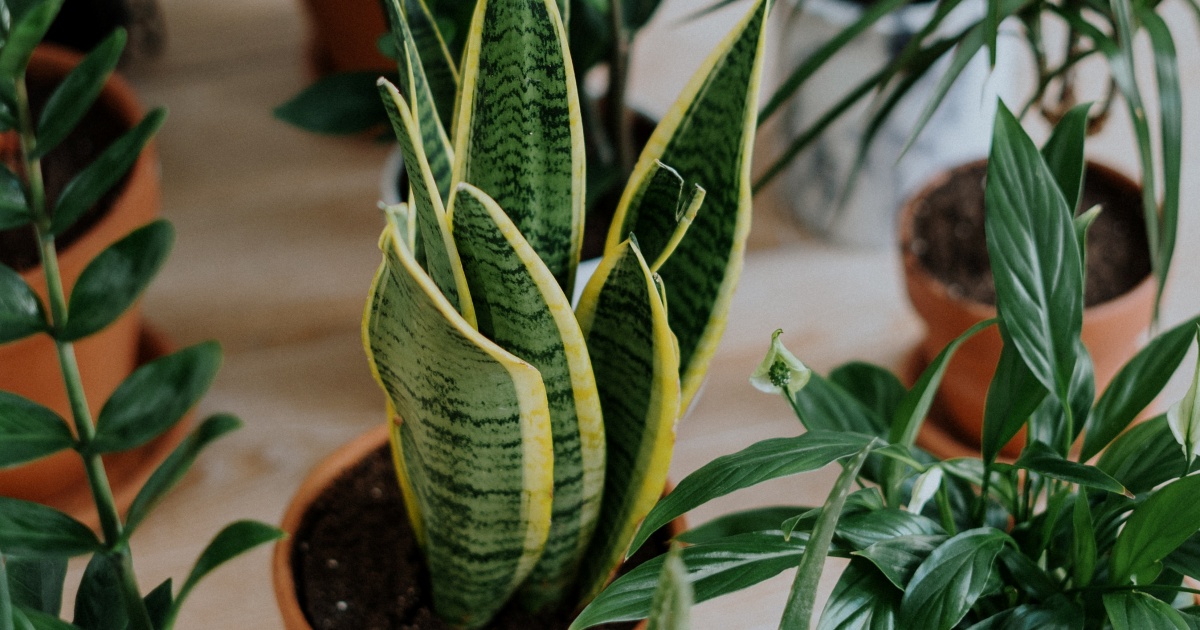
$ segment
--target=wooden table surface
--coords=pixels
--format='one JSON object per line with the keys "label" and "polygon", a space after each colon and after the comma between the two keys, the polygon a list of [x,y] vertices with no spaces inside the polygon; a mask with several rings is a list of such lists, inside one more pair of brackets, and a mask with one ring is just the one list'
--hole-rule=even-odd
{"label": "wooden table surface", "polygon": [[[304,24],[295,0],[164,0],[170,48],[160,60],[133,70],[131,77],[148,105],[167,105],[172,113],[160,136],[166,214],[179,230],[175,253],[145,299],[146,316],[182,345],[215,337],[225,347],[225,365],[199,412],[231,411],[243,418],[247,426],[210,450],[134,539],[135,560],[144,589],[171,575],[182,580],[201,548],[224,523],[241,517],[276,522],[307,470],[338,445],[384,421],[382,396],[370,377],[358,337],[364,297],[379,257],[375,242],[382,223],[375,207],[379,171],[389,147],[361,140],[315,137],[272,120],[271,108],[305,86]],[[821,372],[857,358],[895,367],[922,330],[904,296],[894,249],[851,249],[824,244],[802,235],[769,192],[756,198],[755,227],[741,285],[699,405],[680,424],[672,476],[677,479],[715,457],[768,437],[798,434],[800,426],[780,399],[757,392],[747,382],[776,328],[783,328],[787,345]],[[680,21],[704,0],[668,0],[636,51],[632,99],[652,112],[663,111],[720,33],[730,26],[745,4],[697,22]],[[179,623],[185,629],[269,629],[281,627],[269,583],[268,550],[261,549],[219,570],[196,590]],[[1200,310],[1200,231],[1195,200],[1200,198],[1197,155],[1185,154],[1184,221],[1164,319],[1169,324]],[[697,607],[695,628],[775,628],[791,575],[786,574],[751,590]],[[819,503],[832,483],[834,470],[775,482],[695,511],[690,517],[695,524],[734,508],[777,503]],[[1182,72],[1188,87],[1185,147],[1200,146],[1195,120],[1198,65],[1195,31],[1184,29]],[[1093,149],[1130,173],[1136,168],[1120,119]],[[1178,1],[1171,14],[1186,21],[1189,15]],[[827,571],[825,589],[835,577]]]}

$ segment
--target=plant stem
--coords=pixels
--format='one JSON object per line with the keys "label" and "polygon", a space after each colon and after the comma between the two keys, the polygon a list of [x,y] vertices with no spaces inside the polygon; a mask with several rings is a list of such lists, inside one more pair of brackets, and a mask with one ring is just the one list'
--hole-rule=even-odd
{"label": "plant stem", "polygon": [[630,121],[625,114],[625,105],[628,76],[629,37],[624,21],[623,0],[611,0],[610,5],[610,27],[612,31],[613,44],[609,61],[609,77],[606,119],[610,137],[616,151],[616,162],[624,179],[632,172],[633,164],[632,131]]}

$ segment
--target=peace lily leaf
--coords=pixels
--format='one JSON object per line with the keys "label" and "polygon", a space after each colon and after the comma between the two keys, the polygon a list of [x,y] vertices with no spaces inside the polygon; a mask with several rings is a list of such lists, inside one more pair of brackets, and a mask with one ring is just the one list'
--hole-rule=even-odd
{"label": "peace lily leaf", "polygon": [[72,447],[75,441],[66,421],[53,411],[32,401],[11,393],[0,391],[0,469],[35,460]]}
{"label": "peace lily leaf", "polygon": [[0,344],[17,340],[46,329],[46,321],[42,303],[32,289],[18,273],[5,265],[0,264]]}
{"label": "peace lily leaf", "polygon": [[889,508],[844,516],[839,524],[838,535],[852,547],[861,550],[877,543],[899,537],[912,536],[945,535],[945,531],[939,524],[928,518],[912,512]]}
{"label": "peace lily leaf", "polygon": [[[1200,397],[1197,392],[1200,388],[1200,360],[1198,361],[1191,384],[1184,397],[1170,406],[1167,413],[1167,422],[1175,438],[1182,447],[1189,466],[1200,452]],[[1200,339],[1200,330],[1197,330],[1197,338]]]}
{"label": "peace lily leaf", "polygon": [[424,532],[424,550],[432,578],[435,607],[441,615],[458,623],[484,623],[520,585],[540,555],[548,532],[553,489],[551,428],[545,388],[537,370],[485,338],[459,315],[418,265],[402,242],[384,236],[385,261],[378,272],[364,317],[363,336],[372,372],[387,394],[397,419],[401,469],[406,471],[418,509],[409,514],[416,530]]}
{"label": "peace lily leaf", "polygon": [[449,223],[435,177],[425,153],[419,122],[414,118],[407,103],[392,84],[381,78],[378,87],[404,157],[403,161],[408,173],[412,197],[409,208],[415,210],[416,236],[423,245],[424,257],[423,266],[446,298],[470,323],[476,320],[468,286],[462,271],[456,244],[451,236]]}
{"label": "peace lily leaf", "polygon": [[864,362],[851,362],[834,369],[829,375],[828,380],[836,385],[872,412],[877,421],[878,428],[883,429],[883,418],[892,418],[908,391],[894,374],[884,368]]}
{"label": "peace lily leaf", "polygon": [[1200,575],[1200,534],[1195,534],[1186,541],[1164,559],[1162,564],[1167,568],[1186,576]]}
{"label": "peace lily leaf", "polygon": [[1019,123],[1001,102],[998,108],[985,190],[987,242],[996,285],[997,307],[1010,338],[1034,376],[1063,403],[1067,405],[1076,359],[1076,341],[1082,325],[1083,281],[1080,256],[1069,211],[1049,169]]}
{"label": "peace lily leaf", "polygon": [[673,545],[664,562],[658,586],[653,597],[647,630],[688,630],[692,627],[690,609],[694,599],[691,586],[687,579],[687,569],[681,557],[680,547]]}
{"label": "peace lily leaf", "polygon": [[32,222],[32,217],[29,211],[22,181],[6,166],[0,165],[0,231],[24,226]]}
{"label": "peace lily leaf", "polygon": [[770,348],[763,361],[751,376],[750,381],[755,388],[766,393],[785,393],[790,398],[794,397],[797,391],[802,390],[811,377],[812,371],[790,352],[779,339],[783,330],[777,329],[772,335]]}
{"label": "peace lily leaf", "polygon": [[886,424],[884,420],[856,399],[831,379],[827,380],[815,373],[810,372],[808,380],[804,388],[796,392],[793,398],[793,407],[801,423],[809,430],[845,431],[873,435],[882,435],[886,430]]}
{"label": "peace lily leaf", "polygon": [[1059,190],[1063,192],[1068,210],[1073,214],[1078,206],[1082,193],[1085,168],[1084,142],[1091,103],[1083,103],[1072,108],[1059,120],[1046,143],[1042,148],[1041,153],[1058,186]]}
{"label": "peace lily leaf", "polygon": [[1006,546],[1001,549],[998,559],[1005,572],[1011,577],[1008,582],[1020,591],[1040,601],[1050,599],[1060,592],[1061,588],[1057,581],[1048,576],[1045,569],[1023,552],[1012,546]]}
{"label": "peace lily leaf", "polygon": [[1032,471],[1059,480],[1120,494],[1125,492],[1125,487],[1099,468],[1071,461],[1064,458],[1044,443],[1034,441],[1023,450],[1019,459],[1014,463],[1015,467]]}
{"label": "peace lily leaf", "polygon": [[967,630],[1023,630],[1031,628],[1042,630],[1083,630],[1086,616],[1084,612],[1079,606],[1068,600],[1060,598],[1051,603],[1040,606],[1024,604],[1000,613],[972,626]]}
{"label": "peace lily leaf", "polygon": [[67,558],[28,558],[16,556],[4,556],[3,560],[8,576],[7,582],[13,605],[19,608],[35,610],[57,616],[61,608],[64,581],[67,570]]}
{"label": "peace lily leaf", "polygon": [[1188,471],[1187,463],[1170,431],[1164,414],[1134,426],[1114,441],[1103,453],[1096,466],[1116,479],[1132,493],[1139,495],[1149,491],[1165,481],[1182,476]]}
{"label": "peace lily leaf", "polygon": [[[667,288],[671,327],[679,339],[684,409],[689,405],[701,383],[724,328],[731,297],[739,277],[750,224],[751,199],[750,168],[767,15],[772,1],[757,0],[747,15],[706,60],[657,127],[640,156],[614,216],[613,226],[624,226],[635,195],[658,162],[672,166],[686,182],[694,182],[708,190],[703,207],[670,258],[658,270]],[[607,245],[609,249],[627,235],[610,231]]]}
{"label": "peace lily leaf", "polygon": [[1169,605],[1145,593],[1135,592],[1106,593],[1103,597],[1104,606],[1107,612],[1107,618],[1114,630],[1139,630],[1148,628],[1186,630],[1190,629],[1189,624],[1185,621],[1180,613]]}
{"label": "peace lily leaf", "polygon": [[275,527],[254,521],[242,520],[227,525],[219,532],[202,552],[182,586],[172,605],[168,618],[172,624],[182,605],[195,586],[202,578],[222,564],[258,546],[281,539],[287,534]]}
{"label": "peace lily leaf", "polygon": [[960,621],[983,593],[995,568],[995,558],[1010,538],[1002,532],[987,527],[965,531],[952,537],[933,551],[917,569],[903,595],[900,613],[900,628],[951,628]]}
{"label": "peace lily leaf", "polygon": [[894,630],[897,626],[897,617],[901,601],[901,592],[891,587],[887,578],[865,560],[855,557],[843,572],[829,599],[819,621],[818,630]]}
{"label": "peace lily leaf", "polygon": [[117,139],[65,186],[54,207],[50,234],[59,235],[72,225],[124,176],[134,164],[144,148],[165,120],[166,111],[160,108],[151,112],[132,129]]}
{"label": "peace lily leaf", "polygon": [[45,557],[72,557],[101,550],[101,544],[92,530],[73,518],[55,509],[38,504],[0,496],[0,547],[7,554],[40,558]]}
{"label": "peace lily leaf", "polygon": [[1200,317],[1195,317],[1154,338],[1128,362],[1117,373],[1096,403],[1087,421],[1080,459],[1085,461],[1096,455],[1118,436],[1158,395],[1182,362],[1195,336]]}
{"label": "peace lily leaf", "polygon": [[339,72],[320,78],[291,99],[273,110],[273,115],[277,118],[307,131],[326,134],[345,135],[363,133],[387,124],[387,116],[377,97],[375,87],[380,75],[379,71],[359,71],[355,72]]}
{"label": "peace lily leaf", "polygon": [[1081,256],[1081,263],[1086,272],[1087,262],[1086,235],[1091,226],[1098,217],[1102,210],[1101,205],[1096,205],[1073,219],[1073,223],[1075,230]]}
{"label": "peace lily leaf", "polygon": [[632,544],[629,553],[638,549],[653,532],[680,515],[713,499],[767,480],[815,470],[860,451],[875,438],[865,435],[841,432],[809,431],[797,437],[768,439],[752,445],[741,451],[715,459],[681,480],[673,492],[662,499],[647,516]]}
{"label": "peace lily leaf", "polygon": [[455,134],[453,182],[468,182],[489,194],[507,213],[556,278],[565,293],[571,296],[582,238],[584,203],[584,142],[576,79],[566,47],[566,35],[555,3],[550,0],[514,2],[481,0],[476,7],[462,66],[462,86]]}
{"label": "peace lily leaf", "polygon": [[1047,393],[1046,389],[1031,372],[1001,326],[1003,345],[995,373],[988,389],[984,413],[981,446],[983,459],[988,462],[994,462],[1001,449],[1018,434],[1045,397]]}
{"label": "peace lily leaf", "polygon": [[928,502],[933,499],[940,488],[944,473],[940,467],[935,465],[917,477],[912,488],[911,497],[907,506],[908,511],[915,514],[921,514]]}
{"label": "peace lily leaf", "polygon": [[524,603],[536,610],[563,597],[596,526],[605,478],[605,419],[601,414],[601,400],[582,332],[569,303],[555,279],[501,208],[483,192],[467,184],[460,184],[451,202],[450,220],[481,333],[507,351],[537,368],[546,387],[554,450],[553,470],[554,487],[550,533],[542,556],[523,586]]}
{"label": "peace lily leaf", "polygon": [[[625,556],[638,525],[655,504],[664,487],[675,438],[675,424],[681,412],[678,353],[659,291],[636,243],[628,241],[607,253],[580,298],[577,314],[591,359],[603,411],[607,448],[607,463],[601,519],[580,571],[582,601],[588,601],[603,588],[613,570]],[[649,371],[631,370],[629,366],[647,366]]]}
{"label": "peace lily leaf", "polygon": [[1077,586],[1084,587],[1090,584],[1095,569],[1097,554],[1097,547],[1095,537],[1095,531],[1090,508],[1085,492],[1081,492],[1076,496],[1072,517],[1072,561],[1071,566],[1072,578]]}
{"label": "peace lily leaf", "polygon": [[180,482],[201,451],[216,439],[240,427],[242,423],[235,416],[220,414],[208,418],[195,429],[168,457],[154,472],[137,494],[127,513],[125,528],[126,535],[131,534],[157,503]]}
{"label": "peace lily leaf", "polygon": [[[708,543],[683,547],[681,553],[697,603],[759,583],[796,566],[806,546],[807,534],[798,534],[786,539],[780,530],[742,535]],[[616,580],[585,608],[571,625],[569,630],[580,630],[604,623],[642,619],[648,615],[664,557],[660,556],[644,563]]]}
{"label": "peace lily leaf", "polygon": [[[1041,441],[1049,445],[1054,445],[1056,451],[1065,456],[1087,420],[1096,397],[1094,367],[1088,350],[1081,339],[1075,339],[1076,361],[1072,374],[1068,398],[1070,414],[1064,411],[1063,404],[1057,397],[1049,396],[1044,398],[1041,405],[1030,418],[1029,425],[1028,439]],[[1064,420],[1069,417],[1073,420],[1069,428]]]}
{"label": "peace lily leaf", "polygon": [[1112,550],[1111,559],[1110,582],[1116,585],[1126,584],[1130,577],[1167,556],[1197,531],[1196,523],[1200,521],[1200,504],[1193,499],[1200,490],[1200,476],[1188,476],[1177,480],[1154,492],[1131,513]]}
{"label": "peace lily leaf", "polygon": [[165,261],[174,240],[174,230],[166,220],[158,220],[136,230],[107,248],[88,264],[81,274],[71,293],[67,323],[55,335],[60,341],[74,341],[95,333],[111,324],[136,301]]}
{"label": "peace lily leaf", "polygon": [[120,561],[107,554],[99,553],[92,556],[81,580],[78,594],[75,600],[73,622],[85,630],[102,630],[128,627],[129,621],[128,609],[123,598],[123,588],[120,569],[115,563]]}
{"label": "peace lily leaf", "polygon": [[76,127],[93,104],[116,65],[127,40],[124,29],[117,29],[95,47],[67,76],[55,89],[46,103],[39,117],[36,132],[37,143],[32,157],[37,158],[43,157],[56,147]]}
{"label": "peace lily leaf", "polygon": [[924,534],[922,535],[907,535],[884,539],[854,553],[870,561],[899,589],[904,590],[919,565],[930,555],[932,551],[949,538],[943,534]]}
{"label": "peace lily leaf", "polygon": [[731,536],[769,530],[780,529],[780,524],[798,515],[809,512],[812,508],[797,506],[773,506],[745,510],[719,516],[687,531],[676,537],[677,541],[689,544],[704,543]]}
{"label": "peace lily leaf", "polygon": [[45,35],[62,5],[63,0],[47,0],[33,5],[20,16],[16,16],[7,33],[7,37],[0,49],[0,77],[7,81],[12,81],[25,71],[33,50]]}

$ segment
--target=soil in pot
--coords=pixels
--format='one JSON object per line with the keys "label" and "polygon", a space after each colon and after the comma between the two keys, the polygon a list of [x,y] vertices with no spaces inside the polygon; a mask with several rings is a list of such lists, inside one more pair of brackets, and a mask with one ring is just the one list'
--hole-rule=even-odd
{"label": "soil in pot", "polygon": [[[914,235],[909,246],[924,268],[945,284],[951,295],[990,305],[995,304],[995,291],[986,244],[984,222],[984,182],[986,175],[986,163],[979,162],[963,167],[946,185],[935,190],[914,212]],[[1090,164],[1086,174],[1081,208],[1085,210],[1100,204],[1103,209],[1087,234],[1085,305],[1090,306],[1106,302],[1129,291],[1147,277],[1151,270],[1141,199],[1137,192],[1119,185],[1105,168]]]}
{"label": "soil in pot", "polygon": [[[351,629],[356,630],[448,630],[452,628],[433,613],[430,596],[431,590],[422,556],[407,518],[388,444],[373,451],[326,488],[311,505],[293,539],[292,565],[299,604],[315,630]],[[570,610],[535,616],[524,612],[518,604],[509,604],[488,627],[494,630],[560,630],[567,627],[573,618]],[[657,555],[665,546],[665,539],[647,545],[625,565],[630,568]],[[600,626],[611,630],[635,627],[633,622]]]}

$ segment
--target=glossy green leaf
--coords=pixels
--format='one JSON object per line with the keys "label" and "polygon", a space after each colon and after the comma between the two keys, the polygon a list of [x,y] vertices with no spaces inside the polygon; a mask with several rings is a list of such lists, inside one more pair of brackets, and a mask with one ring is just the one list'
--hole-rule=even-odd
{"label": "glossy green leaf", "polygon": [[880,542],[900,537],[915,536],[945,535],[945,531],[938,523],[921,515],[893,508],[875,509],[856,514],[844,516],[840,522],[838,534],[841,539],[846,541],[851,548],[861,550]]}
{"label": "glossy green leaf", "polygon": [[1085,103],[1076,106],[1069,110],[1056,125],[1049,138],[1040,151],[1065,199],[1068,210],[1074,215],[1078,208],[1082,193],[1085,168],[1084,143],[1088,121],[1088,113],[1092,103]]}
{"label": "glossy green leaf", "polygon": [[1039,605],[1025,604],[1003,611],[977,624],[970,626],[969,630],[1025,630],[1033,628],[1040,630],[1084,630],[1086,614],[1075,602],[1061,598]]}
{"label": "glossy green leaf", "polygon": [[118,28],[94,48],[67,76],[55,89],[47,101],[39,116],[36,135],[37,141],[32,157],[37,158],[43,157],[60,144],[77,125],[92,106],[119,60],[127,39],[124,29]]}
{"label": "glossy green leaf", "polygon": [[984,461],[994,462],[1001,449],[1015,437],[1041,403],[1048,391],[1031,372],[1010,340],[1003,327],[1000,328],[1003,345],[995,373],[988,389],[984,413],[981,446]]}
{"label": "glossy green leaf", "polygon": [[218,438],[241,427],[242,423],[238,418],[227,414],[220,414],[209,417],[196,428],[159,466],[139,491],[126,514],[125,532],[127,536],[136,529],[157,503],[181,481],[201,451]]}
{"label": "glossy green leaf", "polygon": [[687,579],[687,569],[682,559],[679,546],[673,546],[664,561],[658,585],[653,597],[650,614],[647,619],[647,630],[691,630],[691,608],[694,598],[691,586]]}
{"label": "glossy green leaf", "polygon": [[995,569],[995,560],[1002,547],[1010,540],[1004,533],[987,527],[963,532],[951,538],[934,550],[915,572],[903,596],[900,613],[900,628],[951,628],[960,621],[983,593]]}
{"label": "glossy green leaf", "polygon": [[580,578],[582,601],[589,601],[604,585],[625,556],[638,525],[660,497],[666,482],[675,436],[675,424],[682,411],[680,404],[679,358],[659,288],[636,243],[628,241],[607,253],[581,296],[577,311],[595,376],[604,423],[607,460],[601,515],[594,538],[584,557]]}
{"label": "glossy green leaf", "polygon": [[67,570],[67,558],[4,556],[3,560],[7,574],[7,583],[13,605],[19,608],[38,611],[57,616],[61,608],[64,583]]}
{"label": "glossy green leaf", "polygon": [[[703,379],[724,328],[732,295],[739,277],[750,224],[751,200],[750,170],[767,16],[772,0],[756,0],[742,20],[705,61],[657,127],[638,160],[612,222],[621,226],[635,191],[657,161],[676,169],[685,182],[694,183],[707,191],[704,204],[671,257],[658,269],[667,290],[671,328],[679,340],[684,409],[688,407]],[[609,232],[608,248],[626,237]]]}
{"label": "glossy green leaf", "polygon": [[881,432],[885,428],[883,418],[892,419],[907,393],[907,389],[897,376],[883,367],[863,362],[851,362],[838,367],[829,373],[829,381],[840,386],[843,390],[868,409],[872,411]]}
{"label": "glossy green leaf", "polygon": [[1134,426],[1115,440],[1103,453],[1096,466],[1116,479],[1132,493],[1140,495],[1168,480],[1181,476],[1187,472],[1187,463],[1170,431],[1164,414]]}
{"label": "glossy green leaf", "polygon": [[1013,546],[1005,545],[998,556],[998,563],[1006,576],[1005,582],[1015,587],[1022,593],[1041,601],[1051,598],[1062,590],[1059,582],[1047,573],[1041,566],[1022,551]]}
{"label": "glossy green leaf", "polygon": [[372,371],[386,394],[400,424],[392,436],[411,484],[414,528],[423,533],[425,556],[431,573],[434,604],[440,615],[457,623],[484,623],[520,585],[539,557],[548,532],[553,489],[551,428],[545,388],[538,370],[489,341],[463,319],[420,268],[404,244],[388,230],[381,241],[385,260],[376,276],[363,320],[363,337]]}
{"label": "glossy green leaf", "polygon": [[247,520],[242,520],[227,525],[219,532],[201,553],[173,602],[169,618],[172,622],[186,599],[198,582],[220,565],[261,545],[282,539],[286,534],[277,528],[263,523]]}
{"label": "glossy green leaf", "polygon": [[689,530],[675,538],[680,542],[690,544],[704,543],[731,536],[762,531],[779,529],[782,523],[794,517],[811,511],[813,508],[798,506],[774,506],[770,507],[756,508],[721,515]]}
{"label": "glossy green leaf", "polygon": [[868,560],[878,568],[891,583],[901,590],[905,588],[920,564],[939,546],[949,538],[945,535],[929,534],[907,535],[884,539],[854,553]]}
{"label": "glossy green leaf", "polygon": [[32,289],[19,274],[7,266],[0,264],[0,344],[17,340],[46,329],[47,325],[42,303]]}
{"label": "glossy green leaf", "polygon": [[674,491],[662,499],[647,516],[631,546],[630,553],[638,549],[653,532],[680,515],[713,499],[768,480],[815,470],[860,451],[875,438],[865,435],[842,432],[820,431],[809,431],[797,437],[764,440],[735,453],[716,458],[679,482]]}
{"label": "glossy green leaf", "polygon": [[32,222],[32,216],[29,210],[25,193],[24,184],[7,166],[0,165],[0,230],[6,230],[23,226]]}
{"label": "glossy green leaf", "polygon": [[864,559],[854,558],[848,565],[837,582],[818,623],[817,630],[895,630],[901,602],[901,591],[892,588],[887,578]]}
{"label": "glossy green leaf", "polygon": [[[1183,448],[1184,453],[1189,465],[1200,455],[1200,392],[1200,360],[1194,370],[1190,386],[1183,398],[1170,406],[1166,415],[1168,424],[1176,440]],[[1200,329],[1196,336],[1200,340]]]}
{"label": "glossy green leaf", "polygon": [[1177,480],[1154,492],[1131,513],[1112,550],[1110,576],[1111,583],[1118,585],[1127,583],[1130,577],[1167,556],[1200,529],[1200,503],[1193,500],[1200,490],[1200,476],[1188,476]]}
{"label": "glossy green leaf", "polygon": [[42,40],[63,4],[63,0],[44,0],[30,6],[23,14],[11,16],[14,20],[8,30],[6,39],[0,47],[0,76],[6,81],[14,80],[24,73],[34,49]]}
{"label": "glossy green leaf", "polygon": [[1163,565],[1167,568],[1189,577],[1200,576],[1200,534],[1195,534],[1163,559]]}
{"label": "glossy green leaf", "polygon": [[32,401],[11,393],[0,391],[0,469],[13,466],[38,459],[72,447],[76,441],[64,419],[52,410]]}
{"label": "glossy green leaf", "polygon": [[61,234],[102,198],[125,174],[133,166],[143,149],[165,120],[166,112],[160,108],[149,113],[140,123],[113,142],[90,164],[81,171],[65,186],[53,209],[50,233],[56,235]]}
{"label": "glossy green leaf", "polygon": [[1095,531],[1090,507],[1087,498],[1086,492],[1080,492],[1076,496],[1072,513],[1072,544],[1071,555],[1072,559],[1071,570],[1072,579],[1077,586],[1083,587],[1090,584],[1095,570],[1098,550],[1095,538]]}
{"label": "glossy green leaf", "polygon": [[127,627],[129,623],[129,612],[125,601],[121,573],[121,569],[117,566],[118,558],[102,553],[96,553],[90,560],[81,579],[74,606],[73,623],[84,630],[107,630]]}
{"label": "glossy green leaf", "polygon": [[1087,421],[1080,459],[1085,461],[1096,455],[1126,429],[1136,416],[1151,404],[1180,365],[1192,343],[1200,317],[1196,317],[1182,323],[1154,338],[1128,362],[1120,370],[1097,401]]}
{"label": "glossy green leaf", "polygon": [[1019,123],[1003,105],[999,103],[985,189],[988,246],[997,292],[997,307],[1010,338],[1034,376],[1061,401],[1067,402],[1076,361],[1076,342],[1082,325],[1083,283],[1080,255],[1069,210],[1052,174]]}
{"label": "glossy green leaf", "polygon": [[387,115],[378,98],[375,86],[380,74],[377,70],[335,73],[322,77],[286,102],[276,107],[272,112],[276,118],[307,131],[324,134],[345,135],[359,134],[387,125]]}
{"label": "glossy green leaf", "polygon": [[222,357],[219,344],[209,341],[184,349],[141,366],[125,379],[101,409],[96,422],[96,433],[89,449],[95,454],[129,450],[145,444],[175,425],[208,389],[220,366]]}
{"label": "glossy green leaf", "polygon": [[1102,210],[1102,206],[1096,205],[1081,214],[1074,217],[1073,222],[1077,240],[1081,254],[1081,262],[1086,274],[1087,264],[1087,234],[1092,225],[1099,216]]}
{"label": "glossy green leaf", "polygon": [[174,229],[166,220],[158,220],[136,230],[110,246],[93,259],[82,272],[71,293],[68,318],[64,327],[54,334],[60,341],[74,341],[95,333],[111,324],[137,300],[166,260],[174,240]]}
{"label": "glossy green leaf", "polygon": [[1113,630],[1141,630],[1151,628],[1159,630],[1190,630],[1189,626],[1180,613],[1169,605],[1145,593],[1137,592],[1120,592],[1104,594],[1103,601],[1108,620],[1112,625]]}
{"label": "glossy green leaf", "polygon": [[38,504],[6,497],[0,497],[0,549],[4,549],[6,554],[34,557],[71,557],[97,551],[102,545],[92,530],[73,518],[55,509]]}
{"label": "glossy green leaf", "polygon": [[168,578],[144,597],[143,601],[153,626],[157,630],[165,630],[168,626],[171,607],[173,602],[172,589],[172,579]]}
{"label": "glossy green leaf", "polygon": [[797,392],[793,399],[793,407],[803,425],[809,430],[846,431],[871,435],[883,435],[887,429],[886,421],[848,392],[831,377],[828,381],[814,372],[805,387]]}
{"label": "glossy green leaf", "polygon": [[1082,486],[1120,494],[1125,492],[1125,488],[1108,474],[1099,468],[1085,464],[1081,464],[1064,458],[1043,442],[1031,442],[1022,452],[1020,458],[1014,463],[1015,467],[1028,470],[1052,478],[1077,484]]}
{"label": "glossy green leaf", "polygon": [[582,237],[584,204],[584,143],[576,81],[566,48],[566,35],[555,3],[550,0],[514,2],[482,0],[477,5],[464,58],[454,153],[453,181],[470,183],[490,195],[507,213],[556,278],[566,294],[571,295]]}
{"label": "glossy green leaf", "polygon": [[[546,387],[554,449],[554,490],[550,533],[541,557],[522,588],[523,602],[533,610],[559,601],[564,596],[595,528],[605,486],[605,432],[617,418],[600,414],[604,398],[599,394],[585,339],[567,298],[552,275],[501,208],[483,192],[467,184],[461,184],[452,200],[450,221],[481,334],[538,370]],[[652,283],[646,280],[640,290],[653,292]],[[632,335],[634,329],[625,327],[624,334]],[[626,397],[632,393],[623,387]]]}

